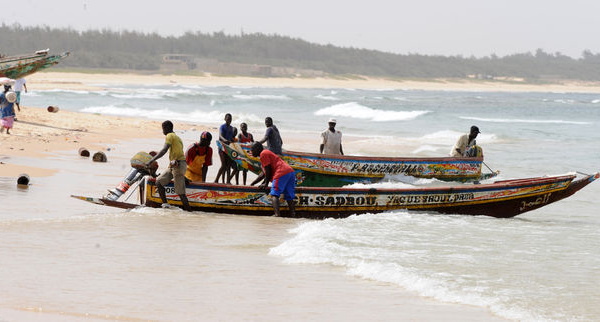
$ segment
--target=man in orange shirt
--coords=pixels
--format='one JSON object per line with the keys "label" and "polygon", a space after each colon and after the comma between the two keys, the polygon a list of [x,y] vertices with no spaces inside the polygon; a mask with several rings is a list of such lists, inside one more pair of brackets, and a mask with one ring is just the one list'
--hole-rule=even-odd
{"label": "man in orange shirt", "polygon": [[274,153],[269,150],[265,150],[260,142],[255,142],[252,146],[251,152],[254,157],[260,157],[263,172],[250,184],[253,185],[264,179],[264,181],[259,187],[263,189],[267,188],[269,182],[272,182],[270,193],[272,197],[272,204],[274,211],[274,216],[280,216],[280,204],[279,199],[282,192],[289,208],[291,217],[295,217],[295,206],[294,202],[295,196],[295,177],[294,170],[284,161]]}

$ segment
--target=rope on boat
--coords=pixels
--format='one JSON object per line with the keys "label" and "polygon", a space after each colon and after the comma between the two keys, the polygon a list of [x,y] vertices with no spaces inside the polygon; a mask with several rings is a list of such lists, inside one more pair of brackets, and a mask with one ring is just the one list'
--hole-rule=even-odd
{"label": "rope on boat", "polygon": [[494,173],[496,172],[492,170],[486,163],[482,161],[483,164],[493,173]]}
{"label": "rope on boat", "polygon": [[586,176],[590,176],[590,174],[585,173],[578,171],[575,172],[578,174],[580,174]]}
{"label": "rope on boat", "polygon": [[134,183],[134,186],[130,187],[129,191],[128,189],[129,194],[124,200],[123,202],[127,202],[129,198],[133,195],[133,193],[138,187],[143,180],[142,180],[143,178]]}

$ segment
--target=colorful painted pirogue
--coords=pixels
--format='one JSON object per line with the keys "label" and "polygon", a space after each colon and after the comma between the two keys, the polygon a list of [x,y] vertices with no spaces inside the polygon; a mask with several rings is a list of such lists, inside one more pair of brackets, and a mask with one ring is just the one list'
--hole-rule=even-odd
{"label": "colorful painted pirogue", "polygon": [[[422,178],[435,178],[450,181],[471,181],[482,180],[497,176],[497,172],[482,174],[482,168],[483,158],[461,158],[443,157],[419,158],[369,157],[356,156],[328,155],[288,151],[284,150],[282,157],[296,172],[296,182],[298,186],[321,187],[339,187],[357,182],[372,183],[379,181],[387,175],[404,175]],[[226,152],[241,168],[246,169],[258,174],[262,171],[259,159],[251,156],[250,145],[234,143],[224,145],[217,141],[218,148]]]}
{"label": "colorful painted pirogue", "polygon": [[68,56],[70,52],[65,52],[58,55],[48,55],[48,49],[38,51],[33,54],[13,56],[7,56],[0,58],[0,77],[6,77],[16,79],[24,77],[42,69],[47,68],[58,63],[62,59]]}
{"label": "colorful painted pirogue", "polygon": [[[566,198],[598,178],[600,174],[596,173],[576,179],[576,174],[499,181],[489,184],[483,184],[401,189],[367,189],[298,187],[296,191],[296,214],[300,217],[319,219],[344,217],[354,214],[376,213],[401,209],[435,212],[449,214],[484,215],[502,218],[509,218]],[[187,188],[187,195],[191,208],[197,211],[252,215],[273,215],[268,192],[255,187],[226,185],[210,183],[191,183]],[[161,201],[156,191],[154,178],[146,176],[140,185],[140,194],[141,204],[152,207],[161,207]],[[72,196],[72,197],[97,204],[121,208],[133,208],[141,205],[102,198],[95,198]],[[174,192],[174,188],[172,184],[166,187],[169,204],[182,205],[178,197]],[[282,216],[287,214],[286,208],[282,207]]]}

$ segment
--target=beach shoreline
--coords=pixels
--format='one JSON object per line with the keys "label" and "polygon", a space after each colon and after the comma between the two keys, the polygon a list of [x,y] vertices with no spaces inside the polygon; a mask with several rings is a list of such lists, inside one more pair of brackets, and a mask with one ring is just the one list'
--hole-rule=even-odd
{"label": "beach shoreline", "polygon": [[97,73],[43,71],[27,77],[29,87],[36,90],[59,89],[84,90],[92,91],[102,90],[103,86],[123,84],[150,85],[190,85],[214,87],[219,86],[232,86],[278,88],[333,88],[383,90],[457,91],[516,92],[600,93],[600,82],[593,82],[573,80],[563,80],[537,84],[520,81],[446,78],[428,79],[399,79],[381,78],[361,76],[353,78],[335,77],[297,78],[273,77],[217,76],[207,74],[203,76],[155,74],[139,73],[113,73],[109,72]]}

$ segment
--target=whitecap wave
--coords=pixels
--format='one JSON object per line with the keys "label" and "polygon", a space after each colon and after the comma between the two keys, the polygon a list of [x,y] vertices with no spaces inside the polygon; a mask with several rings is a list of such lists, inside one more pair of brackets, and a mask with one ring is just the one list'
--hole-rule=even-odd
{"label": "whitecap wave", "polygon": [[555,120],[540,120],[530,119],[532,120],[524,119],[515,119],[493,118],[485,118],[473,117],[461,116],[460,119],[480,121],[484,122],[503,123],[529,123],[552,124],[562,124],[585,125],[589,125],[594,124],[591,122],[577,121]]}
{"label": "whitecap wave", "polygon": [[275,95],[255,94],[235,94],[237,95],[232,95],[232,97],[242,100],[291,100],[291,98],[285,95]]}
{"label": "whitecap wave", "polygon": [[313,114],[317,115],[338,116],[363,119],[379,122],[412,120],[422,115],[429,113],[431,111],[394,111],[374,109],[366,106],[361,105],[355,102],[348,103],[338,104],[320,109]]}
{"label": "whitecap wave", "polygon": [[[110,115],[133,117],[140,117],[141,114],[145,118],[159,120],[167,119],[205,124],[219,124],[223,122],[225,113],[217,110],[207,111],[203,111],[195,110],[191,112],[179,112],[173,111],[167,108],[163,109],[153,110],[143,109],[135,107],[126,107],[109,105],[107,106],[99,106],[87,107],[81,110],[81,112],[88,113],[96,113]],[[251,124],[262,124],[263,119],[255,114],[236,113],[233,120],[233,124],[237,124],[244,122]]]}
{"label": "whitecap wave", "polygon": [[340,99],[336,97],[332,96],[321,95],[317,95],[314,97],[320,99],[324,100],[335,101],[339,101]]}

